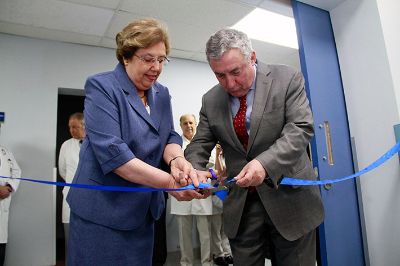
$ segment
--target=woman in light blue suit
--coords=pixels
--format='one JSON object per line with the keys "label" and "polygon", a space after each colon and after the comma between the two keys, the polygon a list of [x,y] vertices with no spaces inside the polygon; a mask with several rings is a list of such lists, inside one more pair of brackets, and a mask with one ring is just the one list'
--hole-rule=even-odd
{"label": "woman in light blue suit", "polygon": [[[82,145],[79,164],[73,183],[95,185],[169,188],[180,187],[192,182],[197,186],[200,181],[205,181],[205,176],[198,177],[191,164],[184,159],[181,147],[181,137],[174,131],[169,90],[157,82],[170,49],[167,31],[158,21],[151,19],[134,21],[116,35],[117,49],[116,53],[119,63],[114,70],[89,77],[85,85],[85,114],[87,136]],[[151,265],[153,243],[154,221],[160,217],[165,204],[162,192],[112,192],[71,188],[67,198],[71,209],[68,265]],[[180,200],[190,200],[194,198],[203,198],[208,196],[192,190],[170,193]],[[171,175],[159,169],[163,160],[171,167]]]}

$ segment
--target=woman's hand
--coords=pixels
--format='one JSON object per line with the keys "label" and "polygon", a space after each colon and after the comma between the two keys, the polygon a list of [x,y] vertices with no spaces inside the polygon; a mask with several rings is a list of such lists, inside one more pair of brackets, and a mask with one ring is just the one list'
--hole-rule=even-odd
{"label": "woman's hand", "polygon": [[208,178],[211,178],[212,176],[210,172],[209,171],[195,170],[197,175],[197,177],[200,183],[207,183]]}
{"label": "woman's hand", "polygon": [[[211,195],[211,193],[209,189],[189,189],[185,190],[177,191],[172,191],[168,193],[175,197],[178,201],[189,201],[193,199],[204,199]],[[174,178],[172,177],[168,188],[179,188],[187,185],[181,185],[180,183],[176,182]]]}
{"label": "woman's hand", "polygon": [[[176,182],[183,186],[193,183],[194,186],[197,187],[199,186],[199,179],[198,179],[196,171],[190,163],[182,156],[178,156],[170,162],[171,174],[174,178]],[[204,180],[200,181],[201,182]]]}

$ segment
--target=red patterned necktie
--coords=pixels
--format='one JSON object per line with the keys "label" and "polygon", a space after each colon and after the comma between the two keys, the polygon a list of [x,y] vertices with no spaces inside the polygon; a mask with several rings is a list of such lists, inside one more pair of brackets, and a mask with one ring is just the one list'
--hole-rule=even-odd
{"label": "red patterned necktie", "polygon": [[233,125],[236,133],[240,141],[245,149],[247,150],[248,139],[248,135],[246,127],[246,109],[247,111],[246,95],[239,98],[240,104],[239,110],[233,120]]}
{"label": "red patterned necktie", "polygon": [[[240,104],[239,110],[233,120],[233,125],[236,133],[245,150],[247,150],[248,140],[248,135],[246,125],[246,113],[247,107],[246,96],[243,96],[239,98]],[[250,186],[249,188],[248,186],[248,190],[251,195],[257,195],[253,192],[256,192],[256,188],[254,186]]]}

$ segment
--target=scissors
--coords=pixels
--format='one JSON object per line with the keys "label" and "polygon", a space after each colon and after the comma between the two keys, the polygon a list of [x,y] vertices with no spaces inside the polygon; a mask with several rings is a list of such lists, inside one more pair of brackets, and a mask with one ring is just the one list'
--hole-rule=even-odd
{"label": "scissors", "polygon": [[231,181],[226,182],[228,183],[227,185],[223,185],[218,181],[218,177],[214,170],[211,168],[210,167],[209,171],[211,174],[211,180],[216,180],[216,181],[213,185],[213,189],[212,187],[211,192],[214,194],[216,192],[224,190],[229,190],[230,188],[229,184],[233,184],[232,183]]}

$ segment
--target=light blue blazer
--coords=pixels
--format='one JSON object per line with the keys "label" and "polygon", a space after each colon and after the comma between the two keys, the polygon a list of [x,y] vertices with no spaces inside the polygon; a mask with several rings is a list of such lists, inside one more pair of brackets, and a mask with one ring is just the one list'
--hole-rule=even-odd
{"label": "light blue blazer", "polygon": [[[87,136],[81,147],[79,164],[74,178],[73,183],[93,185],[124,186],[142,186],[126,181],[111,171],[132,159],[137,158],[155,167],[160,167],[165,146],[170,143],[182,144],[181,136],[174,131],[170,97],[168,89],[157,82],[147,92],[148,101],[151,111],[149,115],[136,92],[136,88],[129,78],[123,66],[119,63],[114,71],[102,73],[89,77],[85,85],[85,108],[84,112]],[[109,192],[105,191],[71,188],[67,198],[72,212],[89,221],[112,228],[122,230],[129,230],[137,228],[144,222],[148,212],[155,219],[159,218],[163,210],[165,202],[162,192]]]}

